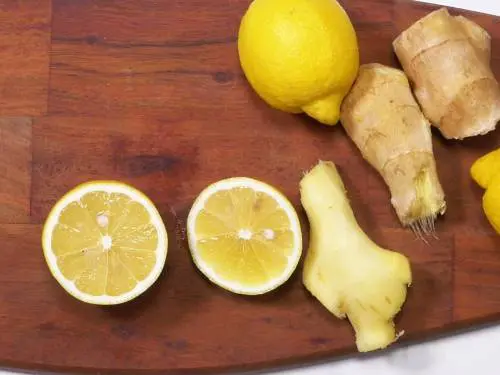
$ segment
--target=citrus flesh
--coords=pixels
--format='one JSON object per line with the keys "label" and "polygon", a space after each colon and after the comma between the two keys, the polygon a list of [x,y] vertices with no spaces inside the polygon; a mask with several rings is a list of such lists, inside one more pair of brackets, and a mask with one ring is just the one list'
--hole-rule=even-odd
{"label": "citrus flesh", "polygon": [[302,252],[302,237],[299,220],[293,207],[286,197],[270,185],[250,178],[232,178],[219,181],[206,188],[195,201],[188,216],[188,240],[193,260],[202,273],[220,287],[239,294],[263,294],[278,287],[288,279],[296,268]]}
{"label": "citrus flesh", "polygon": [[42,240],[45,259],[52,274],[65,290],[78,299],[93,304],[114,304],[126,302],[140,295],[154,283],[163,269],[166,259],[168,243],[168,236],[160,215],[151,201],[143,194],[136,189],[122,183],[104,181],[82,184],[65,195],[52,209],[45,223]]}

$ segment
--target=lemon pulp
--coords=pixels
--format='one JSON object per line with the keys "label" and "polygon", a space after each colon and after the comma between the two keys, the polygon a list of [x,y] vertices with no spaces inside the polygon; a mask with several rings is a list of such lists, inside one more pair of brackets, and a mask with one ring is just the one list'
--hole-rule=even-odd
{"label": "lemon pulp", "polygon": [[215,188],[213,192],[208,194],[198,209],[195,204],[191,218],[190,246],[197,265],[212,281],[227,289],[244,294],[258,294],[273,289],[285,281],[293,271],[300,257],[301,247],[300,225],[290,203],[283,204],[283,197],[277,198],[277,192],[264,191],[242,184],[226,188]]}
{"label": "lemon pulp", "polygon": [[77,197],[71,197],[71,193],[57,205],[49,217],[44,230],[44,252],[52,273],[67,290],[78,298],[88,302],[109,304],[130,299],[139,294],[149,287],[160,272],[166,256],[166,232],[159,216],[149,201],[135,197],[136,191],[131,195],[125,191],[119,192],[112,188],[108,191],[95,187]]}

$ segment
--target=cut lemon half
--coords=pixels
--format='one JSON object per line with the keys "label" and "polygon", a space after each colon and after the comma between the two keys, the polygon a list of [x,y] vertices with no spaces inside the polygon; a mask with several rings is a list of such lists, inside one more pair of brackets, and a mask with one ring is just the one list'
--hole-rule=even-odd
{"label": "cut lemon half", "polygon": [[165,265],[168,245],[168,237],[162,218],[153,203],[140,191],[123,183],[112,181],[94,181],[79,185],[61,198],[54,206],[48,216],[43,229],[42,243],[45,259],[53,276],[66,291],[77,299],[90,304],[111,305],[123,303],[135,298],[144,292],[156,281]]}
{"label": "cut lemon half", "polygon": [[300,223],[295,209],[286,197],[274,187],[255,179],[243,177],[235,177],[216,182],[204,189],[194,202],[187,219],[188,242],[193,260],[199,270],[210,280],[217,285],[234,293],[250,295],[263,294],[277,288],[288,280],[298,265],[302,251],[302,235]]}

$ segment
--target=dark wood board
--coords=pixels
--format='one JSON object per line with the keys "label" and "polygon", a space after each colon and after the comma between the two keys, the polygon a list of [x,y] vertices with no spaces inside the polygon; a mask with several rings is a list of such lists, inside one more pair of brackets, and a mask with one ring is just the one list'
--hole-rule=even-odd
{"label": "dark wood board", "polygon": [[[500,144],[500,131],[462,142],[445,141],[436,131],[433,140],[439,173],[447,196],[448,212],[437,224],[438,239],[425,244],[400,226],[390,204],[388,191],[378,174],[368,166],[340,126],[328,128],[300,115],[291,115],[271,109],[249,88],[239,66],[236,45],[238,24],[250,0],[48,1],[3,1],[0,14],[9,19],[0,26],[0,88],[0,258],[0,365],[41,370],[101,372],[127,370],[132,374],[206,370],[218,373],[231,369],[254,369],[289,363],[301,363],[355,352],[353,332],[348,322],[337,320],[307,293],[300,280],[301,266],[287,284],[270,294],[258,297],[240,297],[213,286],[196,270],[189,255],[184,232],[185,219],[193,199],[207,184],[227,176],[248,175],[276,185],[292,200],[301,217],[307,249],[307,221],[299,202],[298,184],[303,172],[320,159],[333,161],[338,165],[358,220],[365,231],[381,245],[404,252],[411,259],[415,282],[396,325],[407,332],[401,343],[500,319],[500,239],[485,220],[480,204],[483,191],[468,177],[472,161]],[[126,305],[105,308],[86,305],[67,295],[51,276],[43,260],[40,242],[41,226],[52,205],[69,189],[82,182],[99,178],[123,180],[141,189],[155,202],[165,220],[172,239],[165,273],[146,294]],[[346,0],[342,1],[357,29],[363,62],[377,62],[398,66],[390,44],[399,31],[437,7],[397,0]],[[487,29],[493,37],[493,68],[500,79],[500,18],[462,11]]]}

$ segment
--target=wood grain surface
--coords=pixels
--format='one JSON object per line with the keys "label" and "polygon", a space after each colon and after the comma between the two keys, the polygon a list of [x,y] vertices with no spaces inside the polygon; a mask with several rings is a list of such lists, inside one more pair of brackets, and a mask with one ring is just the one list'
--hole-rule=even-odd
{"label": "wood grain surface", "polygon": [[0,117],[0,223],[30,223],[30,206],[31,184],[32,138],[32,120],[28,117]]}
{"label": "wood grain surface", "polygon": [[[209,283],[193,266],[185,239],[185,219],[195,196],[209,183],[228,176],[245,175],[273,183],[287,195],[300,213],[307,249],[308,225],[299,201],[298,184],[302,174],[319,159],[335,161],[345,182],[351,203],[361,226],[380,245],[399,250],[411,259],[415,281],[396,325],[407,332],[401,343],[500,319],[500,240],[485,219],[480,204],[483,191],[469,178],[469,169],[474,159],[500,145],[500,131],[462,142],[446,141],[435,131],[433,139],[439,174],[447,197],[448,211],[437,223],[437,238],[424,245],[408,230],[402,229],[390,204],[388,190],[378,174],[365,161],[340,126],[327,129],[304,116],[287,114],[271,109],[250,89],[240,69],[236,46],[238,25],[251,0],[136,1],[49,0],[45,1],[3,1],[1,7],[0,44],[0,178],[0,366],[81,372],[173,373],[263,368],[286,363],[300,363],[355,352],[353,333],[348,322],[335,319],[301,286],[300,267],[288,283],[268,295],[253,297],[235,296]],[[124,180],[145,192],[155,202],[165,221],[172,240],[165,272],[147,293],[126,305],[105,308],[86,305],[67,295],[51,276],[45,264],[40,243],[41,227],[51,207],[63,194],[80,182],[101,178]],[[406,27],[436,7],[398,0],[343,0],[359,35],[362,63],[375,62],[398,66],[390,42]],[[494,17],[460,11],[486,28],[492,35],[494,73],[500,78],[500,20]]]}
{"label": "wood grain surface", "polygon": [[0,49],[1,53],[0,66],[0,115],[11,116],[36,116],[44,114],[47,109],[47,95],[49,84],[49,61],[51,18],[51,0],[31,0],[19,1],[7,0],[0,3]]}

